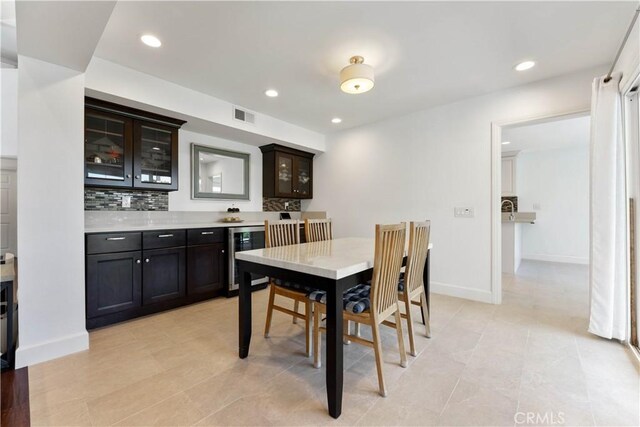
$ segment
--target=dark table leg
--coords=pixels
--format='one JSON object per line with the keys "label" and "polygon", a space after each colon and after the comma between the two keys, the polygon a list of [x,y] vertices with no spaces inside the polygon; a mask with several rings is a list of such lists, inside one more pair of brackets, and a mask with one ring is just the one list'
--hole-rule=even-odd
{"label": "dark table leg", "polygon": [[330,287],[327,293],[327,317],[326,321],[327,333],[326,358],[326,380],[329,414],[334,418],[338,418],[341,413],[342,405],[343,383],[343,323],[342,290],[336,281],[336,286]]}
{"label": "dark table leg", "polygon": [[240,266],[239,271],[239,277],[240,281],[239,286],[239,357],[243,359],[247,357],[249,352],[251,338],[252,320],[252,303],[251,299],[252,295],[251,288],[251,274]]}
{"label": "dark table leg", "polygon": [[[423,273],[423,285],[425,289],[425,293],[427,302],[427,307],[429,311],[429,316],[431,311],[430,300],[430,250],[428,250]],[[426,324],[425,319],[425,314],[421,309],[422,315],[423,324]]]}

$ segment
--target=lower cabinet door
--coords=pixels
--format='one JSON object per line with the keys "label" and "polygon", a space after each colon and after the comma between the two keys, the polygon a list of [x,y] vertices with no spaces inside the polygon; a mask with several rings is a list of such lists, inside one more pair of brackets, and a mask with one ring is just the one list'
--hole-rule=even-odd
{"label": "lower cabinet door", "polygon": [[188,295],[222,291],[224,287],[224,246],[221,242],[216,244],[188,247],[187,250],[187,268],[188,274],[187,283]]}
{"label": "lower cabinet door", "polygon": [[143,273],[142,296],[145,305],[179,298],[185,296],[185,247],[149,250],[143,251]]}
{"label": "lower cabinet door", "polygon": [[86,283],[87,317],[91,318],[135,308],[141,306],[141,251],[134,251],[108,254],[92,255],[86,256],[87,262],[86,270],[87,278]]}

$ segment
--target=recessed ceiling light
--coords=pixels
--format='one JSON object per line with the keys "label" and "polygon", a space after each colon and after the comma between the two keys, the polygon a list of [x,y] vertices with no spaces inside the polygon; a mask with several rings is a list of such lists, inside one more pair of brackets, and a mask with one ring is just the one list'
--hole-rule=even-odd
{"label": "recessed ceiling light", "polygon": [[265,91],[265,95],[269,97],[276,97],[278,96],[278,92],[274,89],[269,89]]}
{"label": "recessed ceiling light", "polygon": [[331,122],[335,124],[338,124],[342,122],[342,119],[337,117],[333,118],[332,118]]}
{"label": "recessed ceiling light", "polygon": [[534,67],[537,64],[533,61],[527,60],[529,61],[524,61],[518,64],[513,68],[518,71],[522,71],[527,70]]}
{"label": "recessed ceiling light", "polygon": [[506,141],[502,142],[502,145],[507,145],[511,143],[510,141]]}
{"label": "recessed ceiling light", "polygon": [[147,45],[151,47],[157,48],[161,46],[162,44],[160,40],[157,37],[150,34],[146,34],[142,36],[141,37],[141,41]]}

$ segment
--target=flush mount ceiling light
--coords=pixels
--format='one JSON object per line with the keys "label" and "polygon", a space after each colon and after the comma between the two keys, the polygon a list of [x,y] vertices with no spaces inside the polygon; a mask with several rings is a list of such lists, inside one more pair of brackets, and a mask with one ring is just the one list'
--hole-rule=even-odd
{"label": "flush mount ceiling light", "polygon": [[157,48],[161,46],[162,44],[160,40],[155,36],[150,34],[145,34],[140,38],[143,43],[151,47]]}
{"label": "flush mount ceiling light", "polygon": [[370,90],[374,87],[374,69],[369,65],[364,64],[364,58],[360,56],[354,56],[350,58],[350,64],[341,70],[340,75],[341,84],[340,87],[343,92],[351,94],[358,94],[366,92]]}
{"label": "flush mount ceiling light", "polygon": [[511,143],[510,141],[506,141],[502,142],[502,145],[507,145]]}
{"label": "flush mount ceiling light", "polygon": [[537,64],[533,61],[529,60],[528,61],[524,61],[518,64],[514,67],[515,70],[520,71],[524,71],[532,68]]}
{"label": "flush mount ceiling light", "polygon": [[331,122],[335,124],[338,124],[342,122],[342,119],[337,117],[333,118],[332,118]]}
{"label": "flush mount ceiling light", "polygon": [[269,89],[265,91],[265,94],[268,98],[269,97],[273,98],[278,96],[278,92],[274,89]]}

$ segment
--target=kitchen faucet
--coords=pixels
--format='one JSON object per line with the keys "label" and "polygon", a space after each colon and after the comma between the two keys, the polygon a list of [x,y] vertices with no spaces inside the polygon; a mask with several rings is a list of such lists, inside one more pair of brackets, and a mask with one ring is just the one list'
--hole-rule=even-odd
{"label": "kitchen faucet", "polygon": [[514,221],[515,218],[514,213],[515,208],[514,205],[513,201],[509,200],[510,199],[506,199],[502,201],[501,206],[501,211],[502,209],[502,208],[505,203],[506,202],[510,203],[511,207],[511,212],[509,216],[509,221]]}

